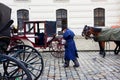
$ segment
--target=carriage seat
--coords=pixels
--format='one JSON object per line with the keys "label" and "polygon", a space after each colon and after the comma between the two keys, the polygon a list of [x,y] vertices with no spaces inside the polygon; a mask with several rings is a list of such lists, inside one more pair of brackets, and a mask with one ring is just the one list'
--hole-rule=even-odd
{"label": "carriage seat", "polygon": [[[5,52],[7,49],[10,42],[10,28],[11,24],[15,21],[11,20],[4,26],[4,27],[0,29],[0,51],[4,52],[3,51]],[[6,33],[6,31],[7,31],[7,32]]]}
{"label": "carriage seat", "polygon": [[44,46],[45,44],[45,34],[43,33],[35,33],[35,36],[38,36],[38,38],[35,38],[35,44],[37,45]]}
{"label": "carriage seat", "polygon": [[0,52],[6,52],[9,44],[10,42],[10,37],[5,36],[1,36],[0,39]]}

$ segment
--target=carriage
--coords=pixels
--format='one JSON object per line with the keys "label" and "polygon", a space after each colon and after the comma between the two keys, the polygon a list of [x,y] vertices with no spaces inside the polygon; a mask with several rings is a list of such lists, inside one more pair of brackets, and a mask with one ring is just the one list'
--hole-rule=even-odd
{"label": "carriage", "polygon": [[[52,50],[51,53],[51,54],[56,57],[62,57],[63,55],[62,49],[63,50],[64,48],[62,43],[61,45],[62,37],[56,37],[55,32],[56,34],[56,27],[53,27],[54,31],[53,29],[52,31],[50,26],[55,26],[56,24],[56,22],[52,21],[32,21],[24,22],[24,26],[23,30],[19,32],[19,31],[12,28],[11,30],[11,26],[14,21],[10,19],[11,12],[11,8],[1,3],[0,4],[0,79],[5,80],[38,80],[43,71],[44,64],[43,59],[40,53],[37,49],[35,49],[36,47],[43,48],[47,48],[48,46],[49,50]],[[30,42],[33,46],[28,45],[24,44],[27,43],[22,40],[26,40]],[[49,36],[50,40],[46,40]],[[44,26],[41,28],[40,28],[41,26],[40,25]],[[50,32],[51,31],[53,32]]]}
{"label": "carriage", "polygon": [[54,57],[61,58],[63,57],[64,44],[62,43],[63,41],[62,35],[57,35],[56,32],[56,21],[26,21],[25,23],[24,21],[24,26],[22,31],[12,31],[11,43],[10,44],[11,46],[15,46],[17,43],[17,45],[20,44],[25,44],[24,40],[25,41],[29,43],[30,42],[33,47],[42,49],[44,49],[42,50],[47,49],[46,51],[49,51]]}
{"label": "carriage", "polygon": [[[8,46],[10,42],[10,27],[13,22],[13,20],[10,20],[11,10],[12,9],[7,6],[1,3],[0,4],[0,80],[14,80],[18,79],[23,80],[32,80],[31,74],[30,73],[27,68],[22,61],[21,61],[14,57],[16,55],[11,55],[9,54],[18,53],[17,51],[15,52],[14,50],[14,52],[7,50]],[[18,57],[17,54],[16,57]]]}

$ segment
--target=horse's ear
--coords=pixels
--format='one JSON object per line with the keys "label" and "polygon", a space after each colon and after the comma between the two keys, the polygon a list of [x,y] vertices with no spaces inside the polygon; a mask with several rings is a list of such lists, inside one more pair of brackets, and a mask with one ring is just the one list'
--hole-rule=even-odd
{"label": "horse's ear", "polygon": [[87,27],[87,25],[84,26]]}
{"label": "horse's ear", "polygon": [[88,30],[89,30],[89,26],[85,25],[85,29]]}
{"label": "horse's ear", "polygon": [[86,24],[84,27],[84,30],[87,29],[88,26]]}

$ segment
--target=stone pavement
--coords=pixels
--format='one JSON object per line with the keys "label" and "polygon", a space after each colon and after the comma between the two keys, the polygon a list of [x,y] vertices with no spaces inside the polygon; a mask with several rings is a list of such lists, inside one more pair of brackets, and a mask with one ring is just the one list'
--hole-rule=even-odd
{"label": "stone pavement", "polygon": [[[63,59],[59,58],[56,58],[51,55],[50,52],[41,52],[42,58],[43,56],[44,64],[44,69],[43,73],[40,78],[39,80],[120,80],[120,52],[117,56],[112,52],[107,52],[107,54],[105,58],[102,58],[98,53],[99,48],[98,43],[90,39],[89,40],[85,40],[85,39],[80,37],[76,37],[75,40],[76,45],[79,52],[79,56],[78,60],[80,64],[80,67],[78,68],[73,68],[73,64],[74,65],[72,61],[70,63],[70,67],[66,68],[63,68]],[[106,45],[106,50],[113,50],[115,48],[115,44],[112,42],[107,42]],[[41,50],[40,48],[39,50]]]}
{"label": "stone pavement", "polygon": [[107,54],[105,58],[103,58],[97,53],[99,52],[78,52],[79,56],[78,60],[80,64],[80,67],[76,68],[73,67],[73,63],[71,60],[70,65],[68,68],[61,67],[63,66],[63,59],[61,58],[56,58],[52,56],[49,52],[46,53],[41,53],[42,56],[44,60],[44,69],[43,73],[40,78],[39,80],[120,80],[120,54],[118,55],[117,56],[112,53],[114,52],[107,52]]}

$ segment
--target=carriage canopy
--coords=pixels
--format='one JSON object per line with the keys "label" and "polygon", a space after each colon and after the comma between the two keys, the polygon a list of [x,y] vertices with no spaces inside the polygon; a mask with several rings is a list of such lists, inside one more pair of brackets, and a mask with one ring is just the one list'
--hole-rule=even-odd
{"label": "carriage canopy", "polygon": [[11,8],[10,8],[7,6],[1,3],[0,4],[0,36],[10,36],[10,27],[8,26],[7,25],[10,20],[11,14]]}
{"label": "carriage canopy", "polygon": [[46,33],[48,37],[52,37],[55,33],[56,35],[56,21],[46,21],[46,25],[45,23],[46,29]]}
{"label": "carriage canopy", "polygon": [[37,32],[37,34],[41,33],[45,33],[47,35],[45,36],[52,37],[55,33],[56,35],[56,21],[25,21],[24,24],[24,33],[26,34],[30,34],[28,33],[32,34],[36,34]]}

